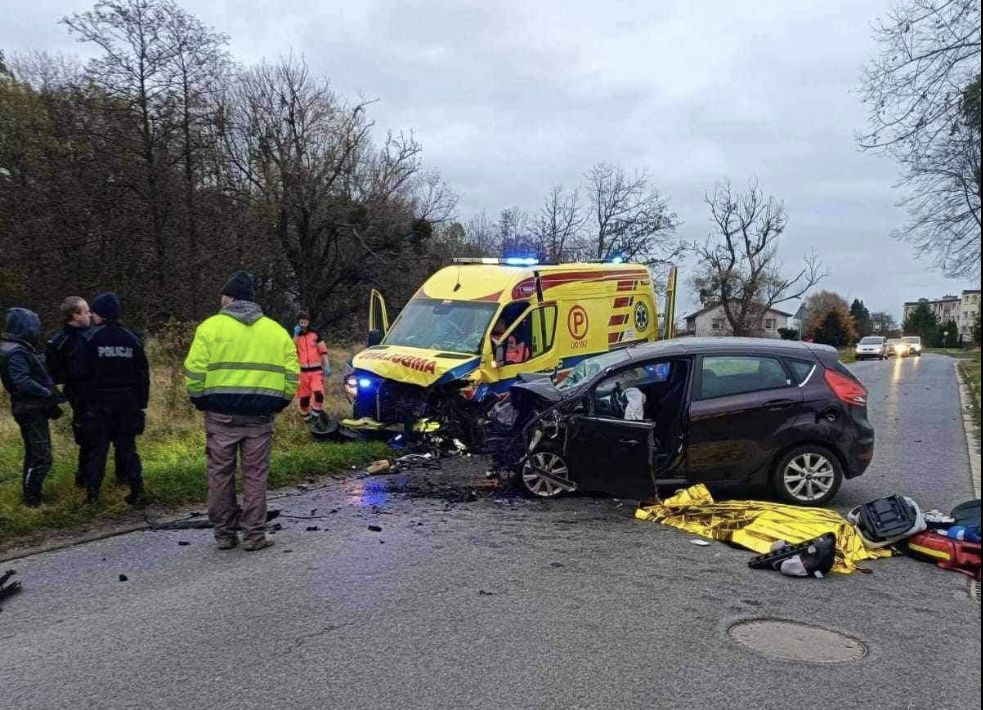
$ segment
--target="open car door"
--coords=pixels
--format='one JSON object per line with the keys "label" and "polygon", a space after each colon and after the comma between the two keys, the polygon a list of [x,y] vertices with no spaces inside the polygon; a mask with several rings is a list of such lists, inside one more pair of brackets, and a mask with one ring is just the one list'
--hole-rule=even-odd
{"label": "open car door", "polygon": [[[643,500],[655,496],[657,483],[678,483],[677,477],[684,460],[684,427],[690,361],[683,357],[664,360],[638,361],[609,375],[596,384],[587,395],[584,412],[571,423],[567,440],[567,458],[570,477],[581,489],[606,493],[617,497]],[[643,395],[641,412],[629,412],[626,403],[630,400],[623,394],[632,390]]]}
{"label": "open car door", "polygon": [[382,341],[389,329],[389,320],[385,301],[380,291],[376,289],[372,289],[370,293],[370,298],[368,318],[368,345],[375,345]]}
{"label": "open car door", "polygon": [[656,493],[653,475],[655,450],[654,423],[647,421],[630,421],[591,415],[579,416],[571,431],[567,446],[567,458],[570,478],[577,483],[580,490],[606,493],[615,497],[642,500],[652,498]]}

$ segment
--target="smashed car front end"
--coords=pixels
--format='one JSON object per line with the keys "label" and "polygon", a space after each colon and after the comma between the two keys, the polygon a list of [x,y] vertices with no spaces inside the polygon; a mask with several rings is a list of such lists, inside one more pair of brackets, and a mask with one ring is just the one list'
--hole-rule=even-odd
{"label": "smashed car front end", "polygon": [[[367,349],[354,357],[345,379],[345,388],[353,407],[352,418],[343,420],[342,425],[349,430],[359,432],[430,433],[443,426],[446,431],[447,421],[469,417],[468,401],[478,385],[480,356],[446,352],[433,353],[429,351],[380,345]],[[460,436],[471,437],[462,425]]]}

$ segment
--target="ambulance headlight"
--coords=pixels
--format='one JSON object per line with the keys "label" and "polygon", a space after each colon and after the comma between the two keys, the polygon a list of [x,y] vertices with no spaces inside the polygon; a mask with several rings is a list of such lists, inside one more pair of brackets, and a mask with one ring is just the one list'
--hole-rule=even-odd
{"label": "ambulance headlight", "polygon": [[358,379],[355,374],[350,374],[345,378],[344,385],[345,393],[349,401],[353,401],[357,395],[358,385]]}
{"label": "ambulance headlight", "polygon": [[365,390],[372,388],[373,382],[371,379],[363,377],[357,380],[357,385],[358,389]]}

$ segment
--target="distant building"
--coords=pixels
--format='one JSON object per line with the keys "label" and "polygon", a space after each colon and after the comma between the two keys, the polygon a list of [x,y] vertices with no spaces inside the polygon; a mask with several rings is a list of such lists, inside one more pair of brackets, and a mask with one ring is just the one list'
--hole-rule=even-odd
{"label": "distant building", "polygon": [[[706,307],[686,316],[686,334],[699,337],[730,336],[732,332],[722,306],[718,305]],[[775,309],[768,309],[762,322],[763,330],[762,337],[779,338],[778,329],[788,327],[788,322],[791,314]]]}
{"label": "distant building", "polygon": [[803,338],[806,313],[805,302],[803,301],[800,305],[795,314],[788,319],[786,327],[797,331],[799,340]]}
{"label": "distant building", "polygon": [[907,320],[911,312],[921,304],[925,303],[936,316],[940,323],[944,324],[951,320],[956,322],[960,334],[965,340],[971,337],[972,329],[980,309],[980,302],[981,290],[963,290],[960,296],[946,295],[939,299],[932,300],[924,298],[904,304],[903,320]]}

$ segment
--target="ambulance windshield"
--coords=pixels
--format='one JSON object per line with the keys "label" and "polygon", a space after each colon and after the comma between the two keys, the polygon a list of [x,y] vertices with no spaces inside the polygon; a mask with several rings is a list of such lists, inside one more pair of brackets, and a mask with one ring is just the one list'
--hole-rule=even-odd
{"label": "ambulance windshield", "polygon": [[408,303],[383,341],[385,345],[400,346],[474,354],[480,354],[483,338],[498,307],[498,303],[493,303],[415,298]]}

